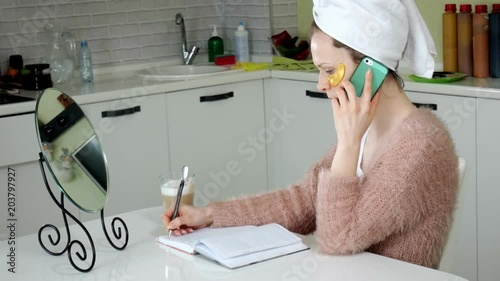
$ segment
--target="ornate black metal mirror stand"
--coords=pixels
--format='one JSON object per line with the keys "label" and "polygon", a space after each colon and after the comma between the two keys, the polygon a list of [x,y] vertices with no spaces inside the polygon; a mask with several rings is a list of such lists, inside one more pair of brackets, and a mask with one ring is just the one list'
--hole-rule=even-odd
{"label": "ornate black metal mirror stand", "polygon": [[[41,246],[48,254],[57,256],[68,252],[69,261],[74,268],[81,272],[87,272],[91,271],[95,263],[96,257],[96,253],[94,243],[91,235],[84,225],[70,212],[64,207],[64,195],[61,191],[60,203],[56,198],[51,189],[48,182],[43,164],[44,160],[42,153],[39,153],[39,163],[45,185],[50,196],[56,205],[61,209],[67,238],[67,241],[63,249],[58,252],[50,250],[44,243],[42,237],[42,233],[47,229],[46,233],[49,241],[51,245],[48,247],[55,248],[61,243],[61,234],[57,227],[51,224],[46,224],[41,227],[38,232],[38,239]],[[123,246],[117,246],[111,239],[105,226],[104,213],[104,207],[100,212],[101,224],[106,238],[112,247],[117,250],[121,250],[125,249],[128,243],[129,235],[127,226],[121,218],[117,217],[113,218],[111,223],[113,238],[119,241],[123,241]],[[82,242],[71,238],[71,230],[68,224],[67,216],[77,223],[85,233],[89,241],[91,249],[91,256]],[[90,265],[86,268],[79,267],[74,261],[73,252],[81,262],[90,261]],[[55,234],[55,240],[52,235],[53,234],[47,232],[49,227]],[[79,245],[79,249],[71,250],[75,245]],[[115,224],[119,221],[119,225]]]}

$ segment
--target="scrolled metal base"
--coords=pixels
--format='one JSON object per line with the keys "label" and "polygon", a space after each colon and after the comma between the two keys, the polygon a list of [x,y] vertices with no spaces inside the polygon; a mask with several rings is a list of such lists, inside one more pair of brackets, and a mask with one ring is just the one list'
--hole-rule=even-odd
{"label": "scrolled metal base", "polygon": [[[55,248],[61,243],[61,234],[57,227],[51,224],[46,224],[41,227],[38,232],[38,239],[41,246],[48,254],[57,256],[68,252],[68,257],[69,261],[74,268],[81,272],[87,272],[91,271],[95,264],[96,254],[94,243],[90,234],[86,227],[72,214],[64,206],[64,195],[61,191],[60,203],[56,198],[53,193],[48,182],[43,164],[44,160],[42,153],[39,153],[39,163],[45,185],[50,196],[57,206],[61,209],[66,231],[67,240],[63,249],[59,251],[51,250],[45,245],[42,235],[45,232],[50,243],[50,247]],[[112,247],[119,251],[125,249],[128,243],[129,235],[127,226],[121,218],[117,217],[113,218],[111,225],[112,228],[113,238],[119,241],[123,238],[123,244],[121,247],[116,245],[111,239],[106,229],[104,217],[104,208],[101,211],[101,224],[106,238]],[[68,216],[77,223],[85,233],[91,247],[91,255],[88,254],[87,249],[81,241],[71,238],[71,232],[68,226],[67,217]],[[73,253],[82,262],[87,261],[91,256],[90,265],[83,268],[77,265],[74,261]],[[55,234],[55,240],[50,233],[46,233],[50,228]],[[72,251],[73,246],[78,245],[79,249]],[[121,225],[116,226],[115,223],[118,221]],[[122,236],[122,229],[124,229],[124,236]]]}

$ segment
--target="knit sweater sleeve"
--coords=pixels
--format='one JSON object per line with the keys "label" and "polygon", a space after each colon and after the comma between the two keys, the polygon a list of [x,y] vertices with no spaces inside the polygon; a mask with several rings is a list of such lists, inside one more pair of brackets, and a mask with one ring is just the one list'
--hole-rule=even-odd
{"label": "knit sweater sleeve", "polygon": [[302,234],[308,234],[316,230],[316,197],[318,174],[320,170],[330,167],[334,152],[334,148],[332,148],[329,153],[314,165],[302,180],[286,189],[282,189],[272,192],[220,202],[209,204],[212,210],[213,222],[212,227],[219,227],[245,225],[261,225],[271,223],[277,223],[294,232]]}
{"label": "knit sweater sleeve", "polygon": [[[394,233],[403,233],[430,216],[431,212],[439,212],[441,208],[451,208],[454,203],[458,176],[456,172],[457,159],[454,150],[454,146],[445,129],[424,129],[413,133],[410,123],[408,128],[402,132],[402,136],[394,146],[381,156],[374,166],[367,171],[367,176],[362,182],[356,177],[339,178],[332,176],[328,169],[320,170],[318,177],[317,208],[317,229],[316,234],[319,244],[323,251],[332,254],[348,254],[360,252],[386,239]],[[436,124],[425,124],[432,128]]]}

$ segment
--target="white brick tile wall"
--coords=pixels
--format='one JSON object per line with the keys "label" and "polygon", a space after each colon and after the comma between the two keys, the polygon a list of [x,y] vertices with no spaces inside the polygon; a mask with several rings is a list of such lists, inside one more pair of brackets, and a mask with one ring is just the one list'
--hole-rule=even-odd
{"label": "white brick tile wall", "polygon": [[[152,44],[151,39],[151,35],[141,35],[137,36],[133,36],[123,37],[120,40],[120,45],[122,48],[126,48],[139,47],[150,45]],[[167,42],[162,42],[165,43]]]}
{"label": "white brick tile wall", "polygon": [[[241,8],[241,14],[245,16],[257,16],[255,15],[263,16],[265,17],[269,12],[269,8],[268,6],[264,6],[246,5],[242,5]],[[267,17],[268,19],[269,21],[269,17]]]}
{"label": "white brick tile wall", "polygon": [[203,17],[208,16],[215,16],[217,15],[217,11],[215,7],[216,6],[207,6],[203,5],[205,6],[197,6],[187,9],[186,10],[186,14],[183,15],[185,20],[190,19],[199,18],[201,14]]}
{"label": "white brick tile wall", "polygon": [[202,28],[207,27],[210,25],[216,25],[218,33],[221,33],[223,29],[223,27],[220,22],[220,18],[218,17],[208,17],[200,19],[200,27]]}
{"label": "white brick tile wall", "polygon": [[[0,48],[0,56],[4,57],[8,57],[10,55],[14,54],[18,54],[17,52],[13,52],[12,49],[8,48]],[[5,69],[4,65],[2,65],[2,69]]]}
{"label": "white brick tile wall", "polygon": [[118,38],[110,38],[108,39],[94,39],[88,40],[87,39],[89,48],[93,51],[99,51],[112,50],[120,48],[121,44],[120,43],[120,39]]}
{"label": "white brick tile wall", "polygon": [[88,14],[101,13],[106,10],[106,2],[102,1],[103,2],[87,3],[77,3],[73,4],[74,13],[75,15],[84,14]]}
{"label": "white brick tile wall", "polygon": [[11,45],[11,41],[9,40],[11,40],[9,36],[1,35],[0,36],[0,46],[2,47],[6,47]]}
{"label": "white brick tile wall", "polygon": [[277,4],[273,6],[273,12],[274,16],[278,16],[287,15],[290,13],[290,5],[286,4]]}
{"label": "white brick tile wall", "polygon": [[[59,4],[61,5],[53,6],[39,6],[36,8],[39,15],[56,16],[54,15],[61,16],[65,16],[72,15],[74,14],[73,5],[71,4]],[[54,7],[56,8],[51,8]]]}
{"label": "white brick tile wall", "polygon": [[35,7],[22,7],[18,8],[7,8],[0,10],[0,18],[4,21],[12,21],[17,20],[24,17],[27,18],[33,17],[31,16],[34,15],[36,10]]}
{"label": "white brick tile wall", "polygon": [[[200,28],[200,24],[201,22],[199,18],[184,18],[184,23],[186,32],[188,37],[189,35],[188,31],[196,30]],[[180,30],[180,26],[176,25],[175,22],[176,21],[171,21],[174,22],[175,29]]]}
{"label": "white brick tile wall", "polygon": [[142,9],[157,9],[161,8],[172,7],[172,6],[168,0],[140,0]]}
{"label": "white brick tile wall", "polygon": [[265,17],[259,18],[255,17],[251,18],[251,19],[249,23],[249,27],[259,29],[269,29],[270,25],[270,23],[269,18]]}
{"label": "white brick tile wall", "polygon": [[281,28],[283,29],[289,27],[297,27],[296,16],[275,16],[274,19],[274,25],[275,29],[277,28]]}
{"label": "white brick tile wall", "polygon": [[296,4],[298,0],[271,0],[273,3],[273,13],[272,17],[273,23],[273,30],[272,34],[276,34],[286,30],[293,36],[297,35],[298,31],[297,22],[296,8]]}
{"label": "white brick tile wall", "polygon": [[16,2],[16,0],[2,0],[0,3],[0,8],[4,7],[8,7],[15,6]]}
{"label": "white brick tile wall", "polygon": [[112,0],[107,2],[107,8],[108,12],[133,11],[137,11],[140,10],[140,1],[134,0]]}
{"label": "white brick tile wall", "polygon": [[105,50],[107,51],[93,51],[92,54],[92,58],[93,64],[108,64],[112,62],[111,59],[111,51]]}
{"label": "white brick tile wall", "polygon": [[[35,0],[18,0],[17,2],[19,6],[28,5],[33,5],[33,6],[38,4],[40,4],[38,3],[42,1]],[[46,0],[42,2],[47,3],[47,0]],[[54,2],[51,3],[59,3],[54,1]]]}
{"label": "white brick tile wall", "polygon": [[[22,54],[25,62],[42,62],[47,41],[44,31],[44,26],[49,23],[58,24],[70,31],[78,42],[83,38],[89,40],[89,46],[93,52],[93,61],[97,64],[117,64],[125,62],[146,61],[161,59],[178,59],[180,51],[180,27],[174,23],[175,15],[180,12],[184,15],[188,45],[196,44],[202,48],[201,53],[206,53],[207,42],[211,34],[210,24],[217,25],[219,34],[225,40],[224,44],[228,53],[233,51],[232,45],[236,28],[240,21],[244,22],[249,32],[250,44],[251,52],[255,54],[271,54],[267,40],[270,35],[271,26],[269,11],[270,0],[0,0],[0,65],[5,65],[10,54]],[[286,19],[278,20],[279,26],[288,25],[293,27],[297,23],[291,23],[294,13],[295,0],[271,0],[283,6],[288,5],[289,11],[280,12]],[[2,67],[3,72],[7,69]]]}
{"label": "white brick tile wall", "polygon": [[18,48],[19,54],[26,54],[26,55],[29,59],[30,57],[33,58],[40,57],[45,55],[45,49],[43,45],[27,45],[25,46],[21,46]]}
{"label": "white brick tile wall", "polygon": [[92,20],[92,26],[101,25],[106,25],[115,24],[126,23],[127,18],[126,17],[126,13],[121,13],[111,14],[105,13],[107,14],[96,14],[91,16]]}
{"label": "white brick tile wall", "polygon": [[139,48],[121,49],[117,49],[112,51],[111,56],[111,60],[114,61],[120,61],[136,59],[141,58],[141,56],[142,52],[140,46]]}
{"label": "white brick tile wall", "polygon": [[[180,47],[180,43],[179,43],[181,40],[181,33],[179,32],[171,32],[166,34],[166,43],[173,44],[179,44],[179,49]],[[153,44],[155,44],[154,42]]]}
{"label": "white brick tile wall", "polygon": [[178,13],[182,13],[184,16],[186,13],[186,9],[184,8],[171,8],[167,9],[162,9],[158,10],[158,20],[175,20],[175,15]]}
{"label": "white brick tile wall", "polygon": [[4,21],[0,22],[0,34],[15,34],[19,33],[20,29],[19,23],[17,21],[15,22],[2,22]]}
{"label": "white brick tile wall", "polygon": [[153,22],[157,21],[157,13],[154,9],[153,11],[138,11],[128,12],[127,15],[127,21],[128,23],[141,22]]}
{"label": "white brick tile wall", "polygon": [[168,25],[166,21],[162,21],[164,22],[148,23],[141,23],[139,27],[139,34],[149,34],[162,33],[166,33],[168,28]]}
{"label": "white brick tile wall", "polygon": [[148,58],[158,57],[163,56],[167,54],[169,49],[168,45],[164,44],[165,45],[160,45],[143,47],[142,50],[142,56]]}
{"label": "white brick tile wall", "polygon": [[[150,36],[151,44],[154,45],[165,44],[169,43],[168,40],[168,36],[166,33],[162,34],[158,33],[160,34],[154,34]],[[175,39],[178,40],[177,36]]]}
{"label": "white brick tile wall", "polygon": [[88,39],[107,38],[109,35],[107,26],[102,26],[100,27],[95,27],[83,28],[77,29],[77,38],[84,39],[82,38]]}
{"label": "white brick tile wall", "polygon": [[117,37],[134,35],[139,34],[139,24],[125,24],[123,25],[112,25],[108,27],[110,37]]}
{"label": "white brick tile wall", "polygon": [[86,27],[90,25],[90,16],[86,15],[85,16],[81,16],[63,17],[57,17],[55,23],[58,25],[63,26],[66,28],[73,28]]}

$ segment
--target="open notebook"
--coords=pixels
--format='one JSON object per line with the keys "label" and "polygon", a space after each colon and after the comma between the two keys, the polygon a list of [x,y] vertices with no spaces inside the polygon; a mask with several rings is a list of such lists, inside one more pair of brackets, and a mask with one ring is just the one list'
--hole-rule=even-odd
{"label": "open notebook", "polygon": [[222,265],[231,269],[301,251],[309,249],[301,239],[278,224],[269,224],[260,226],[248,226],[221,228],[206,228],[197,230],[192,233],[181,236],[173,236],[169,239],[167,235],[158,237],[157,241],[162,244],[175,248],[190,254],[198,253],[208,258],[216,261]]}

